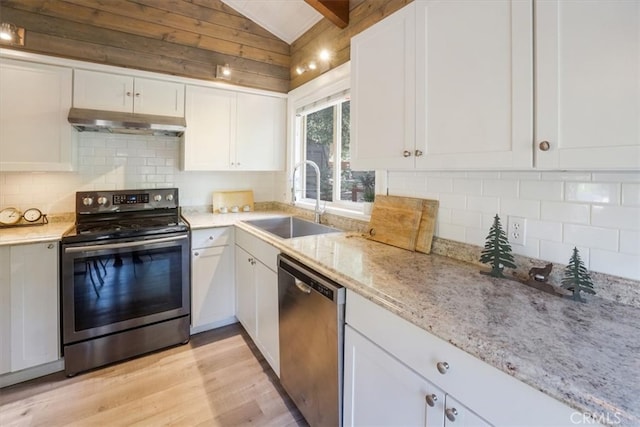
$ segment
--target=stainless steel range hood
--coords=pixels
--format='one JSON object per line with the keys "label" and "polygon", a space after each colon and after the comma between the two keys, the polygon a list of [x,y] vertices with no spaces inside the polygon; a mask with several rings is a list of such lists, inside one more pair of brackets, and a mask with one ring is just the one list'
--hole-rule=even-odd
{"label": "stainless steel range hood", "polygon": [[184,132],[186,128],[186,122],[184,118],[180,117],[175,117],[152,115],[129,113],[107,111],[87,109],[71,108],[69,112],[68,119],[69,123],[75,128],[80,131],[87,131],[123,134],[152,135],[181,136]]}

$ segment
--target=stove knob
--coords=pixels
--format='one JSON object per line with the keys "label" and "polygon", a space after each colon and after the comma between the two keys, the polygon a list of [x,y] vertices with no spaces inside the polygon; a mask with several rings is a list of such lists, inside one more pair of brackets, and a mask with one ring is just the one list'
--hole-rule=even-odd
{"label": "stove knob", "polygon": [[174,197],[172,194],[168,194],[166,197],[166,200],[169,201],[173,201]]}
{"label": "stove knob", "polygon": [[158,194],[156,194],[155,196],[154,194],[153,200],[156,202],[160,202],[162,200],[162,196]]}
{"label": "stove knob", "polygon": [[97,203],[100,205],[106,205],[108,200],[107,197],[102,196],[97,199]]}
{"label": "stove knob", "polygon": [[84,206],[91,206],[93,203],[93,198],[89,197],[84,197],[82,200]]}

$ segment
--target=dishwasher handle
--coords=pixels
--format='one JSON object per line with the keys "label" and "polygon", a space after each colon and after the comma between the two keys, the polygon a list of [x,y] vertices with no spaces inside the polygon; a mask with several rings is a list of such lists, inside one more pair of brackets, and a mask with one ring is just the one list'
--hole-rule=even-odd
{"label": "dishwasher handle", "polygon": [[312,290],[312,288],[300,280],[296,278],[294,278],[294,283],[297,288],[302,292],[306,294],[310,294]]}

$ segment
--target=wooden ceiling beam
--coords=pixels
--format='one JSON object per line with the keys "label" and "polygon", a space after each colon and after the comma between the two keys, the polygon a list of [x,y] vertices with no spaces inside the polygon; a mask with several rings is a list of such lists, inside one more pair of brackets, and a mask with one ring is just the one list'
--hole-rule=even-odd
{"label": "wooden ceiling beam", "polygon": [[315,9],[337,26],[342,29],[346,28],[349,23],[349,0],[306,0],[304,1]]}

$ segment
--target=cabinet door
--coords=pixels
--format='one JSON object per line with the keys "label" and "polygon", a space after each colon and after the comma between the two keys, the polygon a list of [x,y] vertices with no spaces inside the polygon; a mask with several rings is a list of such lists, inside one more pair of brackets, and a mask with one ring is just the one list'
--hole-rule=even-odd
{"label": "cabinet door", "polygon": [[180,117],[184,117],[185,107],[184,103],[185,97],[185,85],[177,83],[151,79],[135,78],[134,87],[134,112],[136,113]]}
{"label": "cabinet door", "polygon": [[74,132],[67,120],[72,98],[72,70],[68,68],[3,59],[0,62],[0,171],[72,171],[74,166]]}
{"label": "cabinet door", "polygon": [[624,0],[575,1],[545,0],[536,3],[536,142],[549,141],[549,151],[543,151],[536,147],[536,166],[542,168],[577,169],[640,169],[640,57],[640,2]]}
{"label": "cabinet door", "polygon": [[489,427],[492,425],[470,410],[450,395],[447,395],[445,405],[445,421],[444,425],[447,427]]}
{"label": "cabinet door", "polygon": [[186,93],[185,117],[187,122],[187,127],[183,137],[183,170],[227,170],[231,169],[230,148],[235,139],[236,103],[236,93],[217,89],[195,86],[187,86]]}
{"label": "cabinet door", "polygon": [[236,169],[258,171],[266,171],[283,170],[285,153],[285,133],[286,119],[285,115],[286,103],[285,99],[262,95],[237,93],[237,129],[235,151],[231,157]]}
{"label": "cabinet door", "polygon": [[365,170],[395,168],[414,168],[415,119],[415,4],[411,3],[403,8],[354,37],[351,42],[351,163],[353,170]]}
{"label": "cabinet door", "polygon": [[347,325],[345,329],[344,384],[344,426],[365,426],[369,425],[384,426],[442,426],[444,422],[444,409],[445,397],[444,393],[389,354]]}
{"label": "cabinet door", "polygon": [[11,367],[11,276],[11,246],[2,246],[0,249],[0,375],[11,371]]}
{"label": "cabinet door", "polygon": [[481,1],[472,0],[444,1],[429,0],[416,2],[417,11],[416,148],[423,153],[415,159],[417,168],[442,169],[531,168],[533,164],[533,23],[532,0],[515,0]]}
{"label": "cabinet door", "polygon": [[[16,371],[54,361],[59,358],[58,273],[58,258],[57,245],[53,243],[38,243],[40,244],[17,245],[11,247],[11,371]],[[35,259],[39,268],[33,268]]]}
{"label": "cabinet door", "polygon": [[75,108],[80,108],[124,112],[132,112],[134,99],[134,79],[129,76],[84,70],[75,70],[74,74],[73,93],[73,104]]}
{"label": "cabinet door", "polygon": [[255,263],[256,297],[256,320],[257,324],[256,329],[257,343],[263,355],[277,375],[280,376],[279,353],[279,340],[278,281],[277,274],[260,262]]}
{"label": "cabinet door", "polygon": [[217,326],[216,323],[221,324],[234,316],[235,312],[234,256],[234,246],[220,246],[203,249],[193,249],[192,254],[192,312],[191,317],[193,332],[197,333]]}
{"label": "cabinet door", "polygon": [[256,340],[256,292],[254,274],[254,263],[257,263],[250,254],[238,246],[235,246],[236,290],[236,316],[247,332],[255,342]]}

